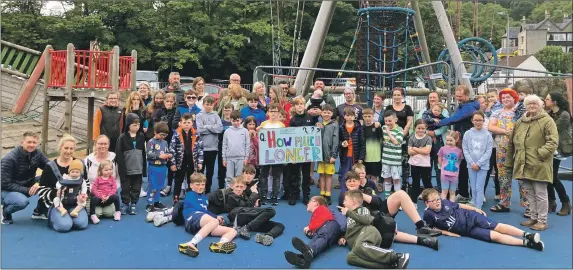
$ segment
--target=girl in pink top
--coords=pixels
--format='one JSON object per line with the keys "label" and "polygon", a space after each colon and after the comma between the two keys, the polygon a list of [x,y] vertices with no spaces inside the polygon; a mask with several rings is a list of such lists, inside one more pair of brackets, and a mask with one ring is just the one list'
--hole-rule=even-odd
{"label": "girl in pink top", "polygon": [[415,129],[415,136],[410,136],[408,142],[408,153],[410,157],[408,162],[411,166],[412,187],[409,192],[411,199],[417,207],[417,200],[420,193],[420,180],[421,178],[425,189],[426,188],[432,188],[431,177],[431,162],[430,155],[432,147],[432,138],[426,134],[427,124],[423,119],[417,119],[414,125]]}
{"label": "girl in pink top", "polygon": [[113,165],[111,161],[105,160],[99,164],[98,171],[98,176],[91,186],[90,216],[90,217],[94,225],[101,222],[95,213],[96,206],[107,206],[113,203],[115,207],[114,220],[119,221],[121,217],[119,196],[117,194],[117,184],[115,179],[113,176]]}
{"label": "girl in pink top", "polygon": [[450,201],[455,202],[455,193],[459,181],[460,163],[463,158],[463,151],[457,146],[459,139],[459,134],[454,131],[448,131],[446,138],[446,146],[441,147],[437,155],[438,157],[438,163],[441,169],[441,177],[442,191],[441,198],[446,200],[448,192],[450,196]]}

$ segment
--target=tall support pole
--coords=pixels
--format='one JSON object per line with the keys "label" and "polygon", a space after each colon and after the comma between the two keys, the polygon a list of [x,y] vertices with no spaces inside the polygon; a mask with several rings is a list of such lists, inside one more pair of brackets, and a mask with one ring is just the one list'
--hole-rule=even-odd
{"label": "tall support pole", "polygon": [[111,68],[112,88],[113,91],[118,91],[119,89],[119,62],[120,50],[119,46],[114,46],[113,51],[112,64]]}
{"label": "tall support pole", "polygon": [[131,64],[130,81],[131,81],[130,85],[131,91],[136,91],[136,80],[137,62],[137,52],[136,50],[132,50],[131,55],[133,59],[133,61]]}
{"label": "tall support pole", "polygon": [[51,68],[50,70],[51,64],[51,59],[50,54],[52,49],[52,45],[47,45],[45,51],[45,55],[44,62],[45,60],[44,81],[44,85],[42,86],[42,90],[44,95],[43,108],[43,114],[42,125],[41,140],[42,153],[46,154],[48,138],[49,118],[49,102],[50,98],[48,95],[48,87],[50,80]]}
{"label": "tall support pole", "polygon": [[[453,68],[455,71],[455,73],[461,81],[461,84],[466,84],[471,90],[472,87],[469,79],[462,77],[462,74],[466,73],[465,67],[462,63],[461,55],[456,41],[451,27],[447,17],[446,12],[443,5],[441,1],[431,1],[438,20],[445,41],[453,64]],[[474,95],[473,91],[470,91],[470,98],[473,98]],[[452,76],[452,74],[449,75]]]}
{"label": "tall support pole", "polygon": [[64,96],[66,104],[65,103],[64,124],[64,130],[66,133],[71,134],[72,121],[73,99],[73,86],[75,78],[74,76],[75,66],[75,59],[74,46],[70,42],[67,46],[66,65],[66,83]]}
{"label": "tall support pole", "polygon": [[[332,19],[337,1],[323,1],[318,14],[302,60],[300,67],[311,68],[316,68],[321,55],[324,44]],[[299,70],[296,77],[295,83],[295,87],[297,91],[297,95],[302,95],[307,88],[308,90],[314,75],[314,71],[304,70]]]}
{"label": "tall support pole", "polygon": [[91,153],[93,142],[93,121],[94,115],[95,97],[88,97],[88,105],[87,120],[88,118],[87,124],[88,122],[87,129],[87,144],[86,155],[88,155]]}
{"label": "tall support pole", "polygon": [[[414,17],[414,22],[418,37],[422,50],[423,61],[427,64],[431,62],[428,45],[426,40],[424,28],[419,7],[417,0],[413,0],[411,3],[412,7],[415,12]],[[435,90],[435,86],[432,80],[429,80],[430,89]],[[428,67],[425,71],[429,74],[433,74],[432,67]]]}

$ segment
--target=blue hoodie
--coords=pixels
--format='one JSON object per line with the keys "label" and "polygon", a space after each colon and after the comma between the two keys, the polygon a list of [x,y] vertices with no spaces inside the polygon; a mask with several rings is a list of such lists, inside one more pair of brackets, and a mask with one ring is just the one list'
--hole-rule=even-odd
{"label": "blue hoodie", "polygon": [[462,143],[464,156],[467,162],[467,167],[471,169],[472,168],[472,164],[476,163],[480,168],[480,170],[489,170],[490,164],[490,157],[492,153],[493,139],[490,132],[484,127],[478,131],[477,129],[473,128],[466,132]]}
{"label": "blue hoodie", "polygon": [[[184,114],[189,113],[192,115],[197,115],[202,110],[195,104],[190,108],[186,103],[178,106],[176,111],[174,115],[173,122],[175,125],[172,129],[176,129],[181,119]],[[193,123],[196,127],[195,123],[195,116]]]}
{"label": "blue hoodie", "polygon": [[254,117],[256,121],[256,125],[258,126],[263,122],[266,120],[266,114],[264,110],[260,108],[253,109],[248,106],[247,106],[240,110],[242,120],[244,121],[248,116],[252,116]]}
{"label": "blue hoodie", "polygon": [[464,136],[464,133],[474,126],[471,121],[471,117],[473,113],[479,110],[480,106],[480,102],[476,100],[474,101],[470,101],[459,104],[456,110],[453,115],[440,121],[440,122],[434,125],[434,127],[448,126],[454,124],[454,130],[460,132],[462,137]]}

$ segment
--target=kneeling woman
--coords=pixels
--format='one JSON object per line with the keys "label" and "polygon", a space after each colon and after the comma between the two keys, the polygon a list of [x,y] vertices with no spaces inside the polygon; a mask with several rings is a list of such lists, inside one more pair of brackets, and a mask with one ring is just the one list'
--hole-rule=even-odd
{"label": "kneeling woman", "polygon": [[[69,212],[63,215],[53,207],[55,197],[65,197],[65,193],[74,193],[75,190],[67,190],[63,192],[56,190],[56,184],[62,180],[64,174],[67,174],[73,161],[78,160],[72,156],[76,148],[76,139],[69,135],[64,135],[59,143],[59,149],[60,153],[58,157],[48,163],[42,173],[38,194],[39,196],[39,204],[42,204],[49,208],[48,215],[48,226],[58,232],[67,232],[73,229],[77,229],[81,230],[87,228],[88,224],[88,215],[84,208],[80,211],[76,217],[69,216],[71,211],[77,206],[77,199],[70,198],[61,201],[67,202],[71,201],[72,205],[65,204],[64,206]],[[81,178],[85,183],[89,191],[89,184],[86,179],[86,169],[82,162],[82,171]]]}

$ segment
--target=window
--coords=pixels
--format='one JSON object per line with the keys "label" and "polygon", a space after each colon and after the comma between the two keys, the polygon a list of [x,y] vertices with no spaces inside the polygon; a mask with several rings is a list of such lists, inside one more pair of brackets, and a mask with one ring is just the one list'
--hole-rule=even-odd
{"label": "window", "polygon": [[573,47],[569,47],[568,51],[569,53],[573,52]]}
{"label": "window", "polygon": [[568,33],[567,36],[567,41],[573,41],[573,33]]}
{"label": "window", "polygon": [[567,47],[565,46],[561,46],[561,47],[563,51],[563,52],[567,52]]}

